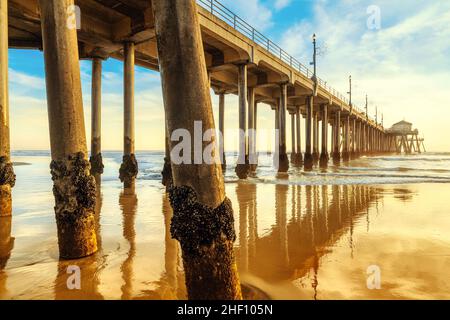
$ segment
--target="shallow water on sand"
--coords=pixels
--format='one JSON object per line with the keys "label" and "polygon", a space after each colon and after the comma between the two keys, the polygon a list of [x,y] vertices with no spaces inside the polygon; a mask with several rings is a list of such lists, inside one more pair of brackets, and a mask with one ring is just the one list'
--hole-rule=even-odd
{"label": "shallow water on sand", "polygon": [[[257,176],[246,182],[237,182],[231,164],[226,174],[226,193],[233,203],[237,238],[235,252],[241,279],[246,287],[256,287],[271,299],[411,299],[450,298],[450,207],[446,195],[450,194],[450,184],[437,182],[450,182],[450,154],[428,154],[415,156],[362,158],[339,168],[333,166],[326,172],[314,171],[308,174],[293,168],[288,176],[277,176],[270,164],[270,157],[261,158]],[[121,157],[119,152],[105,153],[105,173],[102,180],[98,219],[99,253],[87,258],[71,261],[59,261],[49,167],[49,152],[14,152],[13,159],[16,164],[17,183],[13,193],[13,218],[0,218],[0,299],[171,299],[186,298],[179,244],[170,238],[169,229],[171,209],[159,179],[163,158],[161,153],[139,153],[140,174],[134,194],[124,194],[117,178]],[[81,268],[81,290],[67,290],[68,268],[72,264]],[[377,265],[381,272],[381,289],[367,289],[367,267]],[[230,155],[229,164],[234,162]]]}

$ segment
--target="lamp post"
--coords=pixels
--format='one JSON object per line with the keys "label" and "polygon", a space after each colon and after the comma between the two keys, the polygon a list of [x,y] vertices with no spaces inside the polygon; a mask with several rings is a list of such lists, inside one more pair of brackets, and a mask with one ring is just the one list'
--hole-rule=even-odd
{"label": "lamp post", "polygon": [[315,82],[317,82],[317,58],[316,60],[317,54],[317,48],[316,35],[314,32],[313,37],[313,62],[310,63],[310,65],[313,65],[313,73],[312,80]]}
{"label": "lamp post", "polygon": [[352,77],[350,74],[349,79],[349,91],[346,93],[349,94],[349,104],[351,108],[352,106]]}
{"label": "lamp post", "polygon": [[366,101],[365,106],[366,116],[367,120],[369,120],[368,113],[368,96],[366,93]]}

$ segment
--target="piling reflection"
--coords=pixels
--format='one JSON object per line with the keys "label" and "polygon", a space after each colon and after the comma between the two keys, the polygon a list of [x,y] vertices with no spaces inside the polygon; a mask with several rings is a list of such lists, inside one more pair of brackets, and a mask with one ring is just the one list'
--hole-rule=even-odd
{"label": "piling reflection", "polygon": [[[251,184],[239,183],[236,188],[239,205],[239,230],[238,265],[242,273],[247,272],[267,282],[292,281],[309,275],[310,285],[314,292],[314,298],[317,298],[317,293],[320,282],[318,278],[321,258],[333,249],[333,245],[341,239],[348,239],[349,254],[353,256],[354,244],[353,234],[355,224],[360,222],[370,224],[368,213],[369,207],[374,206],[382,194],[375,187],[364,185],[301,186],[297,185],[278,184],[274,186],[275,192],[275,224],[266,232],[258,238],[256,222],[251,222],[257,215],[256,199],[256,185]],[[259,208],[265,212],[270,208]]]}
{"label": "piling reflection", "polygon": [[184,277],[181,271],[181,259],[179,243],[171,237],[170,228],[171,220],[173,215],[173,211],[170,204],[169,199],[167,194],[164,194],[162,201],[162,211],[164,218],[165,232],[164,239],[165,245],[164,260],[165,272],[162,274],[158,290],[160,297],[166,299],[186,299],[186,292],[184,282]]}
{"label": "piling reflection", "polygon": [[239,215],[239,221],[238,240],[239,242],[238,251],[236,255],[238,262],[239,260],[238,267],[240,272],[248,272],[250,268],[254,268],[253,262],[256,254],[256,243],[258,236],[257,232],[256,197],[256,184],[240,183],[236,187],[236,194],[238,199]]}
{"label": "piling reflection", "polygon": [[138,200],[136,195],[132,189],[125,189],[120,195],[119,200],[119,204],[122,211],[123,219],[123,236],[128,243],[129,247],[126,258],[123,262],[120,268],[122,274],[123,284],[121,287],[121,293],[122,291],[121,300],[128,300],[133,298],[133,263],[136,252],[136,243],[135,220]]}

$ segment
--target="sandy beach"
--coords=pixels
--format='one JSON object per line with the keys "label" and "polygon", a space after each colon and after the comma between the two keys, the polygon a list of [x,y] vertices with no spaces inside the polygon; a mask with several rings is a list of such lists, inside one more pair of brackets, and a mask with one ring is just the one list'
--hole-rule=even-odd
{"label": "sandy beach", "polygon": [[[245,298],[286,299],[448,299],[450,290],[450,238],[447,232],[450,228],[449,205],[445,196],[450,190],[448,183],[413,183],[396,178],[398,183],[372,184],[361,175],[359,183],[321,184],[317,176],[306,178],[301,173],[279,176],[263,166],[267,159],[262,159],[258,177],[251,178],[246,182],[239,182],[233,177],[231,164],[227,173],[226,192],[233,204],[237,239],[234,247]],[[172,211],[157,171],[160,165],[159,154],[142,154],[139,159],[143,164],[134,194],[124,194],[116,176],[119,163],[114,152],[106,156],[106,169],[101,186],[101,200],[97,205],[99,252],[85,259],[59,262],[56,228],[53,207],[52,184],[49,173],[49,157],[43,153],[16,153],[15,161],[31,164],[16,167],[17,183],[13,195],[13,218],[0,218],[0,299],[186,299],[181,254],[178,242],[170,238],[169,228]],[[380,266],[381,274],[381,290],[369,290],[367,286],[367,268],[372,265]],[[68,267],[75,265],[81,268],[81,290],[67,289]],[[359,169],[357,161],[341,169],[330,169],[330,174]],[[421,161],[419,157],[415,164],[425,163],[429,174],[431,161]],[[435,161],[434,167],[443,166],[442,161]]]}

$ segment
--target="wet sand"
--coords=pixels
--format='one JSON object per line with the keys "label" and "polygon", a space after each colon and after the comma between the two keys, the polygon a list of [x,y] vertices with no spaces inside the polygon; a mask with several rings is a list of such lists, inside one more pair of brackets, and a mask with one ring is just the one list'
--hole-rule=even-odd
{"label": "wet sand", "polygon": [[[258,288],[261,292],[255,297],[281,299],[450,299],[450,293],[450,205],[445,196],[450,193],[450,184],[352,185],[316,185],[312,186],[250,182],[230,182],[226,184],[226,193],[233,203],[237,240],[235,246],[236,257],[242,282],[246,288]],[[12,218],[0,218],[0,299],[186,299],[179,244],[170,238],[169,229],[171,210],[163,188],[152,180],[138,180],[135,194],[124,194],[117,179],[103,179],[98,207],[98,234],[100,251],[91,257],[70,261],[59,261],[51,188],[47,157],[34,157],[32,165],[16,167],[17,184],[13,192],[14,210]],[[367,289],[367,268],[371,265],[378,265],[381,271],[381,290]],[[69,290],[67,268],[75,264],[81,268],[81,290]],[[247,298],[254,298],[256,289],[245,290]]]}

